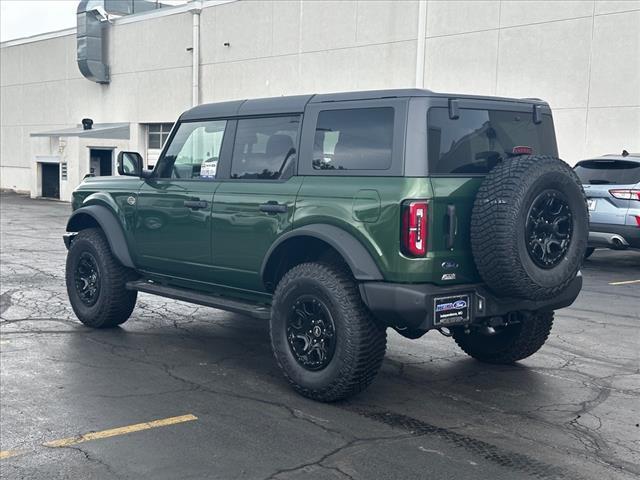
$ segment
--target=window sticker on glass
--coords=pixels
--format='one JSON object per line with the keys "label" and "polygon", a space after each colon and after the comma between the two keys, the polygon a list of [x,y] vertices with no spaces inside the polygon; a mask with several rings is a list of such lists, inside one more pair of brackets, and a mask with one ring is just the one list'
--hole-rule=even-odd
{"label": "window sticker on glass", "polygon": [[205,160],[201,165],[200,178],[215,179],[217,170],[218,160]]}

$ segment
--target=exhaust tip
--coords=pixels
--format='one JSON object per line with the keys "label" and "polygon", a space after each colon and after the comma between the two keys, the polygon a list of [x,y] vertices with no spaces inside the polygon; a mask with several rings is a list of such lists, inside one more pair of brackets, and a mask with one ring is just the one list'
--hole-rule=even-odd
{"label": "exhaust tip", "polygon": [[611,243],[615,249],[626,249],[628,246],[628,244],[624,238],[618,235],[613,235],[611,238]]}

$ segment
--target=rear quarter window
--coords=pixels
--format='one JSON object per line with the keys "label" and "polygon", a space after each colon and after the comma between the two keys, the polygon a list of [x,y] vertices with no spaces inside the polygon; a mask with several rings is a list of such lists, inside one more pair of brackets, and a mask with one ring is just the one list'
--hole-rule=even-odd
{"label": "rear quarter window", "polygon": [[553,122],[550,115],[542,115],[542,121],[538,124],[534,123],[532,113],[501,110],[459,109],[459,119],[450,119],[448,108],[434,107],[429,110],[427,115],[428,137],[428,154],[429,170],[431,174],[486,174],[500,161],[511,156],[514,147],[521,146],[531,147],[533,154],[543,154],[557,156],[557,150]]}
{"label": "rear quarter window", "polygon": [[623,185],[631,185],[640,182],[640,161],[636,162],[632,161],[603,159],[601,160],[589,160],[580,162],[573,168],[583,184],[590,184],[595,185],[600,184]]}
{"label": "rear quarter window", "polygon": [[375,108],[338,109],[319,111],[315,133],[313,149],[313,170],[387,170],[391,167],[394,126],[394,108],[390,107]]}

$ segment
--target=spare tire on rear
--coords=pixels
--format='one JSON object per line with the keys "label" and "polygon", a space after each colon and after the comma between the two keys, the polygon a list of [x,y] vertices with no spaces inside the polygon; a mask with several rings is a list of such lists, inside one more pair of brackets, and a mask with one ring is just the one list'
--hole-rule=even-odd
{"label": "spare tire on rear", "polygon": [[566,163],[554,157],[538,155],[512,157],[497,165],[485,178],[479,190],[473,207],[471,223],[471,243],[475,263],[482,278],[490,289],[500,296],[537,300],[553,296],[565,289],[575,277],[582,263],[587,246],[588,232],[588,213],[585,196],[579,179]]}

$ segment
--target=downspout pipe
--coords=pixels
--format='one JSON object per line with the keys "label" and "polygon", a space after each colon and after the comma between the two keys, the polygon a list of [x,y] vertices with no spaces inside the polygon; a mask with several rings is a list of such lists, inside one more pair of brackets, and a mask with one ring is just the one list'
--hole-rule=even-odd
{"label": "downspout pipe", "polygon": [[427,5],[427,0],[419,0],[418,19],[417,50],[416,48],[416,64],[415,87],[420,89],[424,88],[424,74],[425,58],[426,36]]}
{"label": "downspout pipe", "polygon": [[200,102],[199,84],[200,70],[199,59],[200,61],[200,22],[201,4],[194,2],[194,9],[192,10],[193,16],[192,15],[193,20],[192,55],[192,106],[197,106]]}

